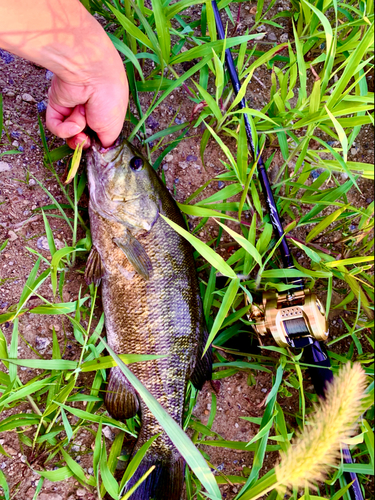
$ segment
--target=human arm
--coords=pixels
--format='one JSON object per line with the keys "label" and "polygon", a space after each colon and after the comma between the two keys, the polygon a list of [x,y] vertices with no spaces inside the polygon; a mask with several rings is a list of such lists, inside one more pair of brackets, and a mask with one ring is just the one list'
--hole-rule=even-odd
{"label": "human arm", "polygon": [[128,102],[128,85],[122,60],[100,24],[87,11],[78,0],[18,0],[14,2],[7,0],[0,0],[0,47],[45,67],[54,73],[50,90],[46,118],[47,127],[56,135],[67,140],[68,144],[72,147],[86,139],[86,147],[90,140],[83,131],[87,125],[96,132],[104,147],[110,146],[116,139],[122,129]]}

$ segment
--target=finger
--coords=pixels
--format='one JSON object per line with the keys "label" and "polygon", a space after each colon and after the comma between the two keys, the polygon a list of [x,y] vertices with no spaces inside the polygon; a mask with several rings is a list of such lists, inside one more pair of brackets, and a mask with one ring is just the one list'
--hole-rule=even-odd
{"label": "finger", "polygon": [[98,92],[90,98],[86,105],[87,123],[91,129],[96,132],[103,147],[108,147],[112,145],[119,135],[123,127],[128,103],[128,91],[126,85],[115,88],[111,93],[106,88],[106,92]]}
{"label": "finger", "polygon": [[80,133],[73,137],[68,138],[67,141],[68,146],[72,149],[74,149],[80,144],[84,141],[83,149],[86,149],[90,147],[91,143],[90,137],[86,134],[84,132],[80,132]]}
{"label": "finger", "polygon": [[[73,112],[71,109],[56,105],[53,101],[48,103],[46,114],[46,124],[49,130],[55,135],[64,139],[75,136],[86,127],[86,120],[84,106],[82,105],[76,106]],[[67,116],[68,110],[71,113]]]}

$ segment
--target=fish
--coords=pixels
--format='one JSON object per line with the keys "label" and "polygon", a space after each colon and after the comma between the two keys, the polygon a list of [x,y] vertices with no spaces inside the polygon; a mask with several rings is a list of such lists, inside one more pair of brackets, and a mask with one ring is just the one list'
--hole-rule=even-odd
{"label": "fish", "polygon": [[[208,336],[191,245],[166,222],[161,214],[184,228],[184,220],[173,198],[147,160],[122,136],[113,147],[105,149],[95,140],[87,155],[87,163],[89,190],[89,214],[93,245],[88,258],[85,274],[87,283],[101,284],[101,295],[105,317],[107,341],[116,354],[142,354],[163,356],[158,359],[129,365],[131,370],[174,420],[181,426],[182,422],[186,389],[189,379],[199,391],[212,374],[212,351],[210,347],[203,356]],[[118,367],[110,369],[104,404],[111,416],[122,421],[140,414],[141,428],[132,456],[151,438],[160,433],[159,437],[154,441],[128,485],[127,491],[154,465],[154,470],[132,495],[130,500],[179,500],[183,488],[185,463],[166,433]]]}

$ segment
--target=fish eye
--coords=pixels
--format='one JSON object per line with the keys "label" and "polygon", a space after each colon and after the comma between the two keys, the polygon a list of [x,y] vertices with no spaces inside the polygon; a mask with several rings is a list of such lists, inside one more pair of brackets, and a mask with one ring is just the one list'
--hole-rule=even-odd
{"label": "fish eye", "polygon": [[137,157],[133,157],[130,161],[130,166],[133,171],[139,171],[143,168],[144,164],[144,162],[142,158]]}

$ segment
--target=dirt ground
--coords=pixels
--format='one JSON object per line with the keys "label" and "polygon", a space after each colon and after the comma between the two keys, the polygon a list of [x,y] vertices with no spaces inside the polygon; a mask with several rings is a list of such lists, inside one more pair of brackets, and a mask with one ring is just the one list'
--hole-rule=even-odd
{"label": "dirt ground", "polygon": [[[18,301],[25,282],[36,260],[30,249],[38,250],[49,260],[51,259],[46,242],[42,216],[33,210],[50,203],[50,199],[35,181],[34,176],[60,203],[64,200],[56,181],[43,164],[43,153],[37,120],[38,114],[43,122],[51,74],[43,68],[0,51],[0,90],[4,98],[4,125],[12,140],[12,147],[22,154],[2,157],[0,161],[0,244],[9,237],[9,243],[0,256],[0,314],[5,312]],[[238,373],[234,376],[218,381],[215,385],[218,411],[212,429],[226,440],[248,441],[257,433],[257,426],[240,418],[243,416],[261,417],[263,413],[263,402],[272,385],[272,375],[263,373],[255,374],[256,385],[247,385],[247,374]],[[192,129],[188,136],[164,161],[161,168],[165,174],[167,185],[178,201],[183,201],[200,186],[223,170],[220,160],[225,157],[212,140],[205,151],[206,170],[202,165],[199,152],[202,129]],[[18,355],[25,358],[49,357],[52,353],[52,328],[54,327],[65,352],[65,359],[74,359],[79,352],[71,328],[59,317],[48,317],[29,314],[20,318],[20,343]],[[1,433],[0,443],[11,458],[0,456],[0,467],[6,476],[15,499],[32,500],[39,477],[35,470],[39,469],[38,457],[31,457],[14,432]],[[193,106],[184,89],[176,89],[147,122],[147,135],[167,127],[173,116],[178,112],[175,123],[182,123],[190,118]],[[212,463],[224,474],[242,475],[244,468],[251,467],[252,453],[205,447]],[[72,479],[59,483],[45,482],[38,500],[95,500],[96,495],[87,491]],[[70,453],[88,474],[92,473],[92,443],[95,436],[84,430],[76,439]],[[262,69],[255,73],[256,79],[246,95],[252,107],[260,110],[269,98],[270,74]],[[374,162],[373,127],[364,127],[351,153],[357,161]],[[83,269],[83,263],[78,262],[67,278],[63,293],[64,302],[76,300],[80,287],[85,290],[85,284],[79,271]],[[212,385],[206,384],[198,399],[193,415],[203,423],[207,423],[211,402]],[[348,195],[349,201],[359,206],[367,206],[373,199],[373,184],[360,179],[361,193],[354,191]],[[58,247],[71,242],[71,235],[63,219],[50,217],[49,221]],[[261,43],[270,44],[289,35],[289,20],[278,19],[286,30],[280,30],[269,26],[265,27],[267,34]],[[241,30],[255,22],[251,13],[252,3],[244,6]],[[333,312],[331,320],[331,331],[333,336],[339,335],[342,323],[338,313]],[[209,224],[198,235],[205,240],[217,236],[217,227]],[[30,413],[30,408],[26,405],[2,412],[1,419],[15,413]],[[35,370],[19,368],[19,376],[23,382],[35,376]],[[224,486],[223,498],[230,500],[238,490],[239,486]],[[299,403],[293,395],[280,403],[289,411]],[[204,190],[204,198],[223,187],[214,181]],[[53,300],[51,287],[45,283],[38,292],[49,300]],[[219,250],[225,259],[229,256],[228,241],[225,237]],[[272,453],[267,456],[265,469],[272,468],[278,454]],[[2,329],[9,344],[13,325],[6,323]],[[48,143],[51,149],[62,143],[47,133]],[[115,438],[108,427],[105,434],[109,444]],[[276,4],[275,9],[285,10],[287,4],[282,0]],[[307,265],[309,261],[301,254],[297,254],[300,264]],[[344,352],[350,341],[343,341],[340,347]],[[141,103],[145,107],[151,98],[146,95]],[[273,163],[276,170],[280,157],[278,152]],[[58,172],[64,175],[65,165],[60,163]],[[298,236],[303,240],[305,228]],[[41,271],[48,265],[42,261]],[[83,378],[80,382],[84,387],[86,382]],[[36,296],[32,303],[39,303]],[[267,152],[267,157],[272,151],[271,147]]]}

